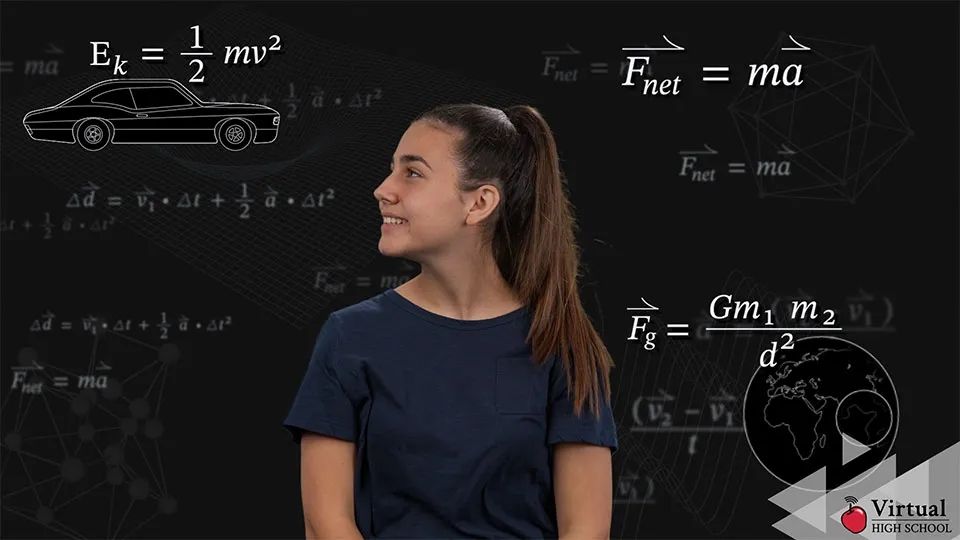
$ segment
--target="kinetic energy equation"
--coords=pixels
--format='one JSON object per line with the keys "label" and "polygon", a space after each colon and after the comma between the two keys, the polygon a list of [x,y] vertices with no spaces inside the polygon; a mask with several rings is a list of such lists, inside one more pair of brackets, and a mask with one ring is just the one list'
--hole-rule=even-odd
{"label": "kinetic energy equation", "polygon": [[[275,34],[269,36],[264,44],[246,45],[224,45],[223,65],[259,65],[266,62],[271,54],[283,52],[281,37]],[[215,53],[205,48],[202,43],[202,30],[198,24],[189,28],[192,32],[192,44],[184,50],[177,53],[180,57],[189,58],[188,64],[195,72],[188,81],[192,84],[205,84],[205,69],[204,58],[214,57]],[[111,54],[110,41],[91,41],[92,59],[90,66],[111,68],[113,76],[122,77],[128,74],[127,60],[120,54]],[[147,63],[166,63],[165,49],[161,47],[142,47],[140,61]]]}

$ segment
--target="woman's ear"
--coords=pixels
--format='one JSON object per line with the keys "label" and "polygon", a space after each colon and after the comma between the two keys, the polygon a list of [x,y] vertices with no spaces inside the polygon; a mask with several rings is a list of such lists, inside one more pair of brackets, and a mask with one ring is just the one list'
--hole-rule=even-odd
{"label": "woman's ear", "polygon": [[469,194],[470,201],[470,206],[466,218],[467,225],[477,225],[486,219],[492,214],[499,204],[500,200],[500,193],[496,186],[492,184],[486,184],[481,186]]}

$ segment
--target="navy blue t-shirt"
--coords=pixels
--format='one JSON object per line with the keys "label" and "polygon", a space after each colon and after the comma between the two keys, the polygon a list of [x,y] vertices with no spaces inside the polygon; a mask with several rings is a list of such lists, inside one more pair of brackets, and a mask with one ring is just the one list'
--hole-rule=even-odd
{"label": "navy blue t-shirt", "polygon": [[541,368],[532,361],[532,347],[524,341],[532,323],[528,307],[491,319],[469,321],[445,317],[421,308],[392,289],[330,315],[321,330],[306,374],[285,423],[299,444],[302,430],[356,442],[355,519],[364,538],[557,538],[557,524],[553,488],[551,445],[558,442],[583,442],[617,449],[615,427],[610,407],[603,404],[599,421],[588,405],[575,417],[562,360],[554,356]]}

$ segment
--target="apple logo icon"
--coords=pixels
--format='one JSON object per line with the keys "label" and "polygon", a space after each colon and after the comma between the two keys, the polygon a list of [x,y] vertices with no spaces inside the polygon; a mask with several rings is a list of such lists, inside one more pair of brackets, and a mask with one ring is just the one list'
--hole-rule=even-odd
{"label": "apple logo icon", "polygon": [[853,533],[860,533],[866,528],[867,522],[867,515],[863,508],[854,505],[858,502],[857,498],[852,496],[848,496],[843,499],[850,505],[848,510],[841,515],[841,522],[846,529]]}

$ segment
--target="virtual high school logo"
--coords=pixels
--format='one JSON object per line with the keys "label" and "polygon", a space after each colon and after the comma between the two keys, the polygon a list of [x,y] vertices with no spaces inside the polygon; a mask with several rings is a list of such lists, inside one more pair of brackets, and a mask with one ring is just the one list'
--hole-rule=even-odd
{"label": "virtual high school logo", "polygon": [[867,516],[865,511],[860,506],[854,506],[858,501],[856,497],[848,496],[844,498],[850,505],[849,509],[841,517],[841,522],[846,529],[853,533],[860,533],[867,527]]}
{"label": "virtual high school logo", "polygon": [[868,352],[850,341],[839,338],[816,336],[796,340],[793,349],[781,352],[776,366],[759,368],[748,385],[743,405],[744,430],[755,456],[769,473],[788,486],[767,499],[788,513],[770,526],[794,540],[898,540],[902,538],[951,540],[960,537],[960,441],[938,451],[929,459],[908,468],[898,465],[896,455],[891,452],[900,421],[898,395],[884,367]]}
{"label": "virtual high school logo", "polygon": [[935,504],[898,503],[892,499],[870,499],[871,504],[866,506],[874,511],[873,516],[868,519],[867,512],[861,506],[857,506],[858,501],[856,497],[848,496],[844,498],[849,504],[848,510],[842,514],[840,520],[843,526],[852,533],[860,534],[870,526],[870,533],[885,533],[901,535],[917,534],[929,539],[932,535],[952,535],[953,531],[946,509],[946,499],[941,499]]}

